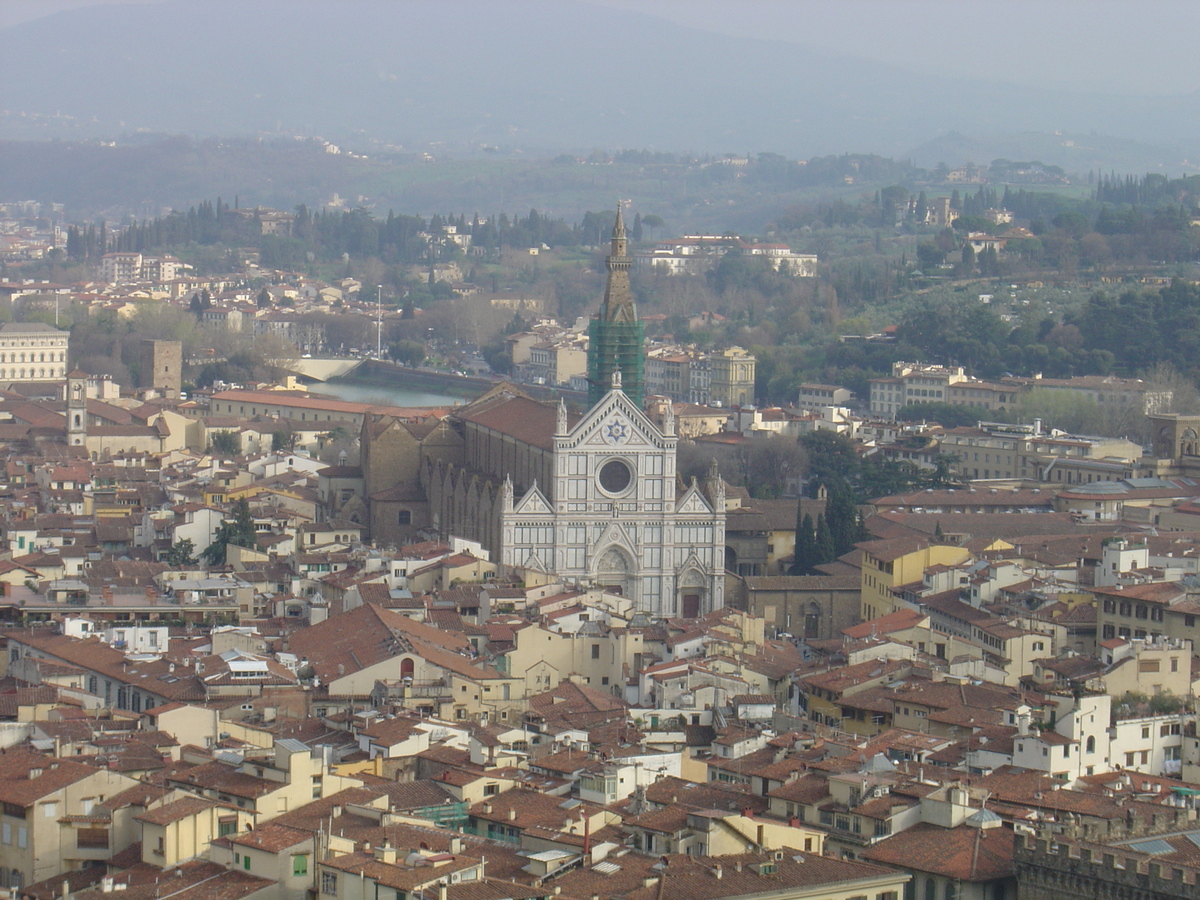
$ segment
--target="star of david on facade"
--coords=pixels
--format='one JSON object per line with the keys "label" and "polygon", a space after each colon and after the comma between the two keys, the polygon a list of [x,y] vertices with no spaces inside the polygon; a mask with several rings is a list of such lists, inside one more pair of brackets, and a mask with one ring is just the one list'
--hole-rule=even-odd
{"label": "star of david on facade", "polygon": [[629,438],[629,430],[626,424],[620,420],[616,419],[608,423],[605,427],[605,436],[607,441],[614,444],[623,442]]}

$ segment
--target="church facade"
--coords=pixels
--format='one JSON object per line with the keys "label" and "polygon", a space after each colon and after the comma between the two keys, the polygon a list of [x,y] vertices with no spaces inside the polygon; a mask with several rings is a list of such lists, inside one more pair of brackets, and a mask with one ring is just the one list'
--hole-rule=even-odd
{"label": "church facade", "polygon": [[582,583],[597,585],[631,598],[636,608],[654,615],[695,617],[723,605],[724,485],[718,478],[678,488],[675,467],[676,438],[670,417],[660,431],[621,389],[619,374],[612,389],[572,427],[564,408],[560,407],[554,437],[552,474],[549,485],[532,485],[521,495],[516,494],[511,480],[505,480],[500,499],[501,560],[505,565],[542,569]]}
{"label": "church facade", "polygon": [[[725,489],[715,470],[701,483],[682,484],[677,477],[675,424],[668,412],[660,429],[640,410],[641,368],[625,361],[630,335],[641,335],[629,287],[623,224],[618,213],[608,285],[597,321],[615,327],[599,329],[612,339],[590,348],[589,371],[605,376],[607,385],[582,416],[571,415],[565,406],[537,402],[510,385],[498,386],[437,424],[415,426],[373,418],[363,426],[364,464],[373,540],[390,542],[389,530],[415,528],[480,541],[502,566],[540,570],[585,584],[603,587],[633,599],[635,608],[652,615],[694,617],[724,606]],[[411,448],[419,459],[417,475],[409,465],[389,465],[402,445]],[[624,370],[633,368],[634,386],[623,385]]]}

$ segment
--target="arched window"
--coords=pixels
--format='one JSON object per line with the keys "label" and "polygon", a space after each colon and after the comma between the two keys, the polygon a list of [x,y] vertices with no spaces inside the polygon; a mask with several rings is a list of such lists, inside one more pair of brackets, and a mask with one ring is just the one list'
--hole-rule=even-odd
{"label": "arched window", "polygon": [[944,900],[957,900],[957,890],[955,882],[952,880],[947,880],[944,891]]}
{"label": "arched window", "polygon": [[1086,752],[1089,754],[1094,753],[1096,748],[1096,742],[1094,736],[1088,736],[1086,743]]}
{"label": "arched window", "polygon": [[924,900],[937,900],[936,895],[936,880],[932,877],[927,877],[925,883],[924,896]]}
{"label": "arched window", "polygon": [[406,657],[401,661],[400,674],[402,679],[406,678],[410,679],[414,677],[415,665],[414,660],[410,657]]}

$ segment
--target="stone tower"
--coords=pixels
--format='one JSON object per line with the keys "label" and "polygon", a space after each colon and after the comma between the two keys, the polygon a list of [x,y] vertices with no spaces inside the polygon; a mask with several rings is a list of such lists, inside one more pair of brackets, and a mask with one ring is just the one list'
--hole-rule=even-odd
{"label": "stone tower", "polygon": [[631,258],[628,254],[628,244],[621,209],[619,204],[611,241],[611,250],[606,263],[608,273],[605,293],[598,315],[590,321],[588,358],[589,408],[594,406],[612,389],[614,372],[620,371],[623,392],[640,408],[644,400],[643,355],[644,325],[638,320],[630,282]]}
{"label": "stone tower", "polygon": [[85,446],[87,434],[87,375],[76,368],[68,374],[66,379],[67,403],[67,441],[70,446]]}
{"label": "stone tower", "polygon": [[182,383],[182,344],[178,341],[143,339],[140,346],[139,360],[140,364],[139,379],[139,387],[158,389],[168,398],[173,399],[179,396]]}

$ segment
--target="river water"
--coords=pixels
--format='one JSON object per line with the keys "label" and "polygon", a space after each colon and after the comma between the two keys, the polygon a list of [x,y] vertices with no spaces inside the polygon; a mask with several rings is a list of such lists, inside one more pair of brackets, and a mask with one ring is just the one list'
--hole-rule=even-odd
{"label": "river water", "polygon": [[465,401],[463,397],[459,397],[396,385],[370,384],[342,382],[327,382],[309,388],[312,392],[336,397],[346,401],[405,407],[417,407],[462,405]]}

